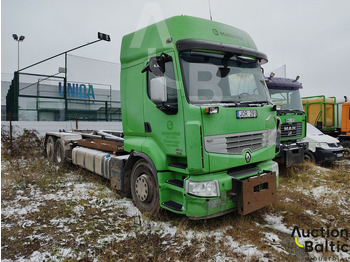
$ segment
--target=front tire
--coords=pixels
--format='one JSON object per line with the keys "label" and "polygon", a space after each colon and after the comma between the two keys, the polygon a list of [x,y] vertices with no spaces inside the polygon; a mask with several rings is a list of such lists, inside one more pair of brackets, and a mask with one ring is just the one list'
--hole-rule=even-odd
{"label": "front tire", "polygon": [[131,193],[133,201],[136,207],[142,212],[146,212],[152,215],[157,215],[159,211],[160,207],[159,200],[159,194],[158,187],[155,174],[153,172],[151,167],[149,163],[143,159],[139,159],[135,164],[131,172]]}
{"label": "front tire", "polygon": [[315,158],[314,154],[309,150],[306,150],[304,153],[304,161],[310,162],[314,164],[315,164],[316,161]]}

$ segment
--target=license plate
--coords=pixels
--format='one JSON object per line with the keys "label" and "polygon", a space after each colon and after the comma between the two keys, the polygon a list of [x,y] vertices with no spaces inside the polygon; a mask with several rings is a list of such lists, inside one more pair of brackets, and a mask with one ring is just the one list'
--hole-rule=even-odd
{"label": "license plate", "polygon": [[339,153],[338,152],[337,157],[343,157],[343,153]]}
{"label": "license plate", "polygon": [[238,119],[243,118],[256,118],[257,116],[257,110],[237,110],[236,113],[236,115]]}
{"label": "license plate", "polygon": [[294,123],[295,121],[295,119],[293,118],[287,118],[286,120],[285,118],[285,123]]}

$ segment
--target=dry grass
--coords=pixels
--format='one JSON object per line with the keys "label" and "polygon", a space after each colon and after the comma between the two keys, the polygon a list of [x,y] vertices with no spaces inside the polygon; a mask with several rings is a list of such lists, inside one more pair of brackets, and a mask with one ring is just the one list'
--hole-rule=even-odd
{"label": "dry grass", "polygon": [[[322,168],[307,163],[294,168],[281,170],[278,200],[275,204],[246,216],[240,216],[236,212],[213,219],[194,221],[178,215],[163,211],[158,218],[150,218],[140,215],[128,199],[122,199],[110,190],[108,181],[86,171],[72,166],[58,167],[52,165],[39,155],[35,154],[31,157],[19,154],[16,158],[3,155],[1,180],[2,184],[2,212],[1,247],[2,259],[17,259],[24,258],[36,261],[92,261],[96,259],[100,261],[298,261],[310,258],[301,248],[297,247],[289,233],[294,226],[307,229],[325,227],[350,229],[350,178],[348,162],[329,168]],[[285,228],[280,229],[277,224]],[[9,152],[3,149],[2,153]]]}

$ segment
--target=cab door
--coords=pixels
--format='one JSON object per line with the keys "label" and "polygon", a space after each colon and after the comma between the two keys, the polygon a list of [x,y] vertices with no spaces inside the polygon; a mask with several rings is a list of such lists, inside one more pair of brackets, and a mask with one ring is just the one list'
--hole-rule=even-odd
{"label": "cab door", "polygon": [[[178,79],[179,72],[176,72],[176,66],[174,66],[175,61],[173,51],[166,54],[162,53],[161,58],[157,57],[158,61],[164,59],[164,72],[153,73],[151,69],[148,68],[145,78],[146,78],[145,84],[147,91],[147,96],[145,96],[144,108],[145,134],[146,139],[143,147],[145,151],[148,150],[150,155],[156,154],[155,158],[165,156],[171,156],[183,158],[186,156],[185,147],[184,124],[184,120],[182,104],[180,100],[180,87]],[[148,61],[148,66],[151,66],[151,60]],[[150,151],[158,151],[160,150],[159,154]],[[161,169],[168,169],[165,165]],[[174,161],[178,163],[183,161]]]}

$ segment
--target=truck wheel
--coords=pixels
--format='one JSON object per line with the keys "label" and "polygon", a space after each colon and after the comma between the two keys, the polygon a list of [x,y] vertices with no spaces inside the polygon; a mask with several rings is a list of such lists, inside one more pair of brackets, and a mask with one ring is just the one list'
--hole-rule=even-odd
{"label": "truck wheel", "polygon": [[136,162],[131,172],[131,193],[133,201],[137,208],[142,212],[148,212],[153,215],[157,215],[159,211],[160,207],[159,200],[159,195],[156,178],[149,163],[143,159]]}
{"label": "truck wheel", "polygon": [[304,153],[304,161],[305,161],[309,162],[314,163],[316,162],[315,157],[311,151],[310,150],[306,150]]}
{"label": "truck wheel", "polygon": [[49,161],[52,162],[54,161],[54,157],[55,143],[54,138],[51,136],[49,136],[46,142],[46,155]]}
{"label": "truck wheel", "polygon": [[65,155],[63,146],[61,142],[61,139],[57,139],[55,143],[54,156],[54,162],[55,162],[60,165],[64,163],[65,161]]}

